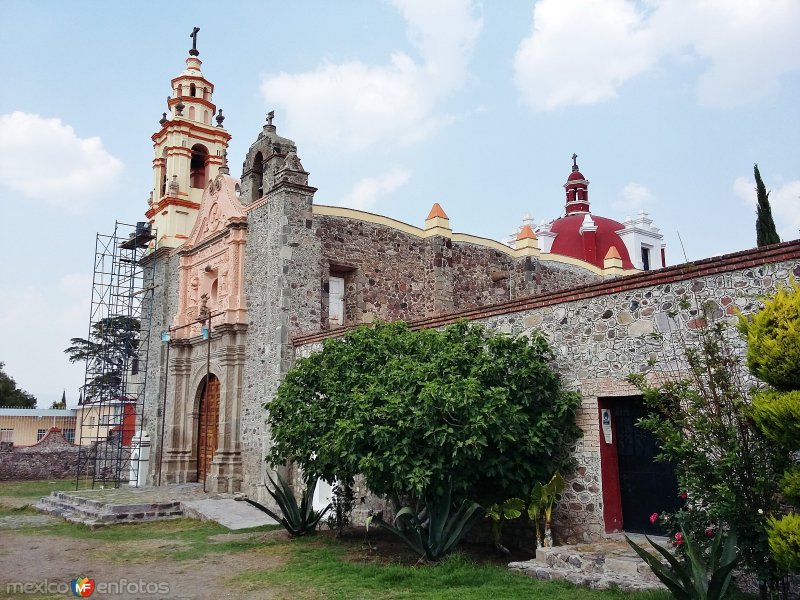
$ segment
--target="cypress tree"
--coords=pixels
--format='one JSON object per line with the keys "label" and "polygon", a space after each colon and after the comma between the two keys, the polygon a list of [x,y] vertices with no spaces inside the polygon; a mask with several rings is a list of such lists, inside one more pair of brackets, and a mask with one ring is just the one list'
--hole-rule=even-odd
{"label": "cypress tree", "polygon": [[756,223],[757,243],[757,247],[778,243],[780,242],[772,215],[769,199],[769,194],[761,178],[757,163],[754,166],[754,173],[756,182],[757,200],[757,219]]}

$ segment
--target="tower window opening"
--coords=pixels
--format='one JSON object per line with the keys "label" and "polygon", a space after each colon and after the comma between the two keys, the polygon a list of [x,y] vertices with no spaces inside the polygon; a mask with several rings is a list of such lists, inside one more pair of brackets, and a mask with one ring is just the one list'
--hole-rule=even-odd
{"label": "tower window opening", "polygon": [[195,107],[193,106],[190,107],[189,108],[189,119],[194,120],[195,120],[196,116],[196,115]]}
{"label": "tower window opening", "polygon": [[204,146],[197,144],[192,147],[192,152],[190,168],[190,187],[200,189],[204,188],[207,179],[206,175],[207,167],[208,150]]}
{"label": "tower window opening", "polygon": [[263,197],[263,156],[259,151],[254,158],[251,178],[252,176],[252,197],[251,201],[254,202],[262,197]]}
{"label": "tower window opening", "polygon": [[178,85],[177,88],[177,97],[179,97],[179,98],[183,96],[183,87],[182,85]]}
{"label": "tower window opening", "polygon": [[196,86],[193,82],[190,86],[190,96],[195,97],[196,95]]}
{"label": "tower window opening", "polygon": [[650,261],[650,248],[643,246],[641,248],[641,253],[643,270],[647,271],[651,270]]}
{"label": "tower window opening", "polygon": [[167,184],[167,176],[166,172],[167,156],[167,150],[165,147],[162,152],[162,163],[160,167],[160,182],[161,180],[160,193],[159,198],[163,198],[166,194]]}
{"label": "tower window opening", "polygon": [[209,112],[210,111],[206,110],[204,112],[204,123],[209,124],[210,124],[210,117]]}

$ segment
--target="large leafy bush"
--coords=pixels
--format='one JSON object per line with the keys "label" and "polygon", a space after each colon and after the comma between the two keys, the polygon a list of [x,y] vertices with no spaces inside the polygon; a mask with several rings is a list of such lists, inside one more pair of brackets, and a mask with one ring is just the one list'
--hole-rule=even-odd
{"label": "large leafy bush", "polygon": [[486,506],[513,496],[528,497],[533,482],[546,479],[570,463],[570,447],[581,433],[574,420],[580,397],[564,390],[550,364],[554,356],[545,340],[537,334],[530,338],[488,334],[483,328],[462,322],[439,330],[411,331],[405,323],[398,322],[354,329],[338,339],[326,339],[322,351],[297,361],[286,377],[273,401],[265,405],[274,444],[267,459],[276,464],[294,460],[306,473],[314,473],[330,481],[362,474],[371,492],[391,497],[399,509],[401,497],[418,497],[423,493],[444,494],[444,482],[451,482],[455,500],[474,499]]}

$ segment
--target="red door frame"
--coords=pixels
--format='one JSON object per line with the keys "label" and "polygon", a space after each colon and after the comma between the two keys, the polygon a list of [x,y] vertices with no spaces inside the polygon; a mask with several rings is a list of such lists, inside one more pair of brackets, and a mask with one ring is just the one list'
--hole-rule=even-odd
{"label": "red door frame", "polygon": [[[599,436],[603,506],[603,514],[606,534],[623,530],[623,521],[617,447],[617,440],[616,421],[613,415],[613,398],[598,398],[598,411],[597,418],[600,429]],[[612,443],[607,443],[604,437],[602,429],[602,409],[608,409],[611,413]]]}

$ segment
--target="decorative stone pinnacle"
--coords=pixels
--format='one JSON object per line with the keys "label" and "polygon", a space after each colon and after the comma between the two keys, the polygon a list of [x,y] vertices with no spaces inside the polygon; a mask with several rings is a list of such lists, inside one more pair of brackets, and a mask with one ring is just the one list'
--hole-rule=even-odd
{"label": "decorative stone pinnacle", "polygon": [[185,107],[185,104],[181,101],[183,100],[179,100],[178,105],[177,103],[175,107],[176,109],[176,115],[179,116],[183,116],[182,112]]}
{"label": "decorative stone pinnacle", "polygon": [[166,112],[164,112],[163,114],[162,112],[162,118],[159,120],[159,124],[163,126],[168,120],[166,116]]}
{"label": "decorative stone pinnacle", "polygon": [[201,29],[198,27],[194,27],[190,35],[193,41],[192,44],[192,49],[190,49],[189,54],[191,56],[199,56],[199,52],[197,49],[197,35]]}
{"label": "decorative stone pinnacle", "polygon": [[426,219],[429,220],[434,218],[449,219],[449,218],[446,214],[442,208],[439,203],[434,203]]}
{"label": "decorative stone pinnacle", "polygon": [[572,157],[573,161],[572,171],[574,172],[579,170],[577,163],[577,154],[573,153]]}
{"label": "decorative stone pinnacle", "polygon": [[270,110],[267,115],[267,126],[273,126],[273,120],[275,115],[274,110]]}
{"label": "decorative stone pinnacle", "polygon": [[605,260],[617,259],[621,259],[621,254],[620,256],[619,252],[616,247],[612,245],[609,249],[605,257]]}
{"label": "decorative stone pinnacle", "polygon": [[517,241],[528,239],[537,239],[530,225],[525,224],[520,230],[517,236]]}
{"label": "decorative stone pinnacle", "polygon": [[217,127],[223,127],[223,122],[225,118],[222,113],[223,113],[222,109],[220,108],[216,117]]}
{"label": "decorative stone pinnacle", "polygon": [[221,166],[219,169],[219,173],[227,175],[230,173],[227,160],[227,150],[224,150],[223,153],[222,157],[223,161]]}

